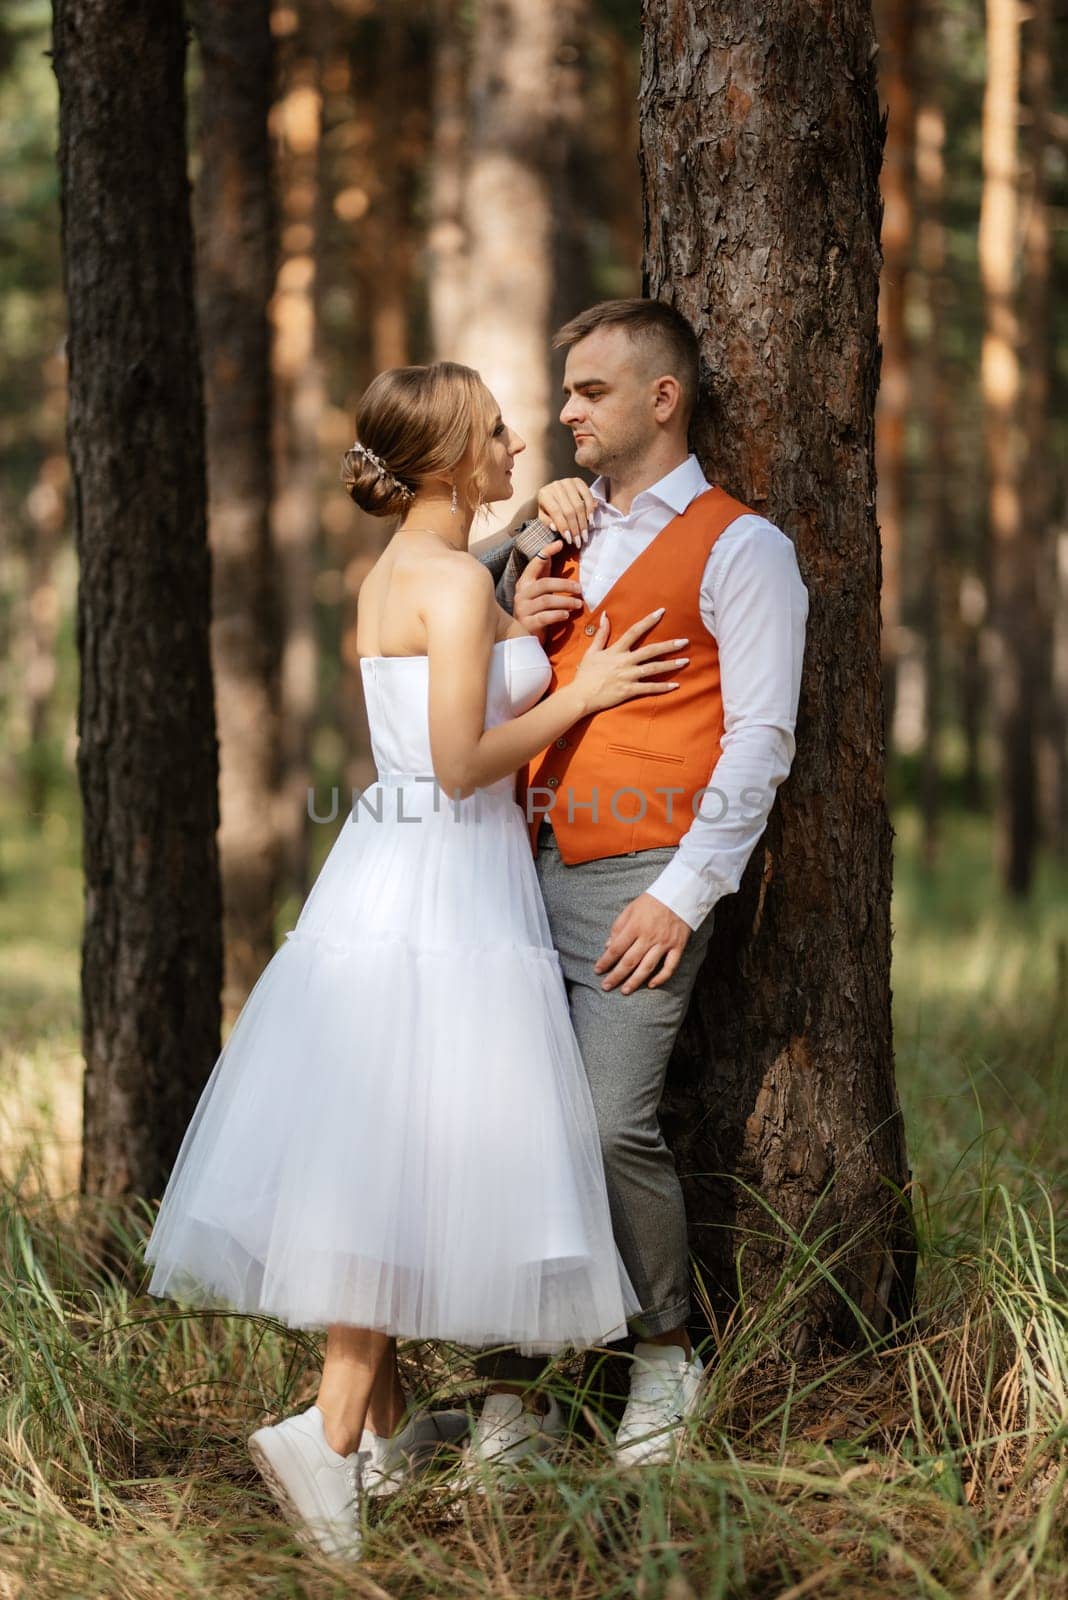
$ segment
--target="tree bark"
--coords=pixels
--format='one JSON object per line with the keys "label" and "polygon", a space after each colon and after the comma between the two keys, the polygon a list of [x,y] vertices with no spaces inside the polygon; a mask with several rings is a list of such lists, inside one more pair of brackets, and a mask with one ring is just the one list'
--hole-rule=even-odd
{"label": "tree bark", "polygon": [[55,0],[53,57],[60,97],[59,158],[70,376],[68,430],[80,575],[76,625],[81,662],[78,767],[84,810],[85,923],[82,956],[83,1038],[86,1063],[82,1187],[95,1196],[158,1193],[220,1045],[221,899],[216,845],[218,772],[209,641],[210,593],[201,383],[197,349],[183,91],[186,22],[177,0],[119,6],[98,0]]}
{"label": "tree bark", "polygon": [[[909,1176],[893,1067],[890,994],[891,833],[885,800],[879,641],[880,558],[874,512],[874,414],[879,362],[877,327],[880,131],[868,0],[833,0],[816,27],[810,6],[787,0],[753,10],[741,0],[645,0],[641,115],[647,293],[677,305],[699,332],[706,393],[693,438],[707,473],[793,537],[811,599],[795,764],[736,896],[719,901],[712,944],[673,1063],[664,1121],[685,1185],[694,1241],[716,1309],[741,1294],[752,1309],[774,1292],[793,1230],[815,1245],[868,1324],[885,1329],[910,1304],[913,1232],[901,1191]],[[858,1326],[848,1301],[813,1274],[813,1288],[782,1312],[781,1344],[797,1356],[823,1336],[852,1339]]]}
{"label": "tree bark", "polygon": [[278,694],[280,611],[270,519],[272,486],[270,337],[268,309],[274,275],[275,229],[268,122],[273,86],[273,55],[268,0],[242,0],[238,5],[200,5],[197,26],[201,59],[200,171],[195,191],[198,310],[204,356],[213,569],[212,643],[221,762],[219,845],[223,879],[225,959],[224,1016],[233,1020],[273,953],[277,852],[272,809],[278,774]]}
{"label": "tree bark", "polygon": [[1037,825],[1034,704],[1037,685],[1035,650],[1037,609],[1034,533],[1025,523],[1021,498],[1021,471],[1019,331],[1015,300],[1018,215],[1018,119],[1020,36],[1018,0],[987,0],[987,71],[982,113],[983,189],[979,229],[979,263],[985,304],[981,365],[993,611],[992,616],[996,658],[993,675],[1000,770],[996,801],[997,865],[1004,888],[1015,897],[1027,896],[1032,882]]}

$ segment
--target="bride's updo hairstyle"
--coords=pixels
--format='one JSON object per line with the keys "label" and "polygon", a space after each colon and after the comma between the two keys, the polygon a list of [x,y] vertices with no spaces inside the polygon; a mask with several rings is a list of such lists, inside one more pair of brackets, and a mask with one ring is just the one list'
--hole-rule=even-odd
{"label": "bride's updo hairstyle", "polygon": [[485,485],[485,460],[498,409],[477,371],[457,363],[444,361],[431,364],[386,369],[369,384],[356,409],[356,443],[344,455],[341,479],[356,504],[372,515],[386,517],[403,514],[425,481],[436,478],[454,481],[461,464],[472,467],[466,484],[457,483],[458,496],[473,512],[482,504]]}

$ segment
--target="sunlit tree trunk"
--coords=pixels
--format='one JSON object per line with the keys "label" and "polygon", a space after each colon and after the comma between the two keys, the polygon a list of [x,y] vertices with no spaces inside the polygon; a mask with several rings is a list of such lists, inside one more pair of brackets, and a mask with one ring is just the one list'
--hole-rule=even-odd
{"label": "sunlit tree trunk", "polygon": [[910,356],[906,317],[909,269],[913,241],[914,53],[917,0],[880,0],[876,7],[879,40],[878,81],[887,123],[881,179],[883,206],[881,241],[883,256],[879,303],[879,331],[883,348],[876,416],[877,511],[882,557],[881,636],[884,708],[888,744],[894,718],[899,631],[903,618],[902,569],[907,491],[906,425],[910,402]]}
{"label": "sunlit tree trunk", "polygon": [[203,408],[197,346],[184,106],[185,20],[177,0],[148,5],[55,0],[53,58],[60,95],[59,159],[65,285],[69,318],[69,438],[79,575],[77,633],[81,667],[78,720],[86,895],[82,963],[83,1041],[86,1062],[82,1186],[93,1195],[158,1194],[220,1044],[221,896],[216,844],[218,768],[210,657],[211,572],[207,538]]}
{"label": "sunlit tree trunk", "polygon": [[[798,1230],[835,1257],[833,1273],[872,1324],[884,1328],[910,1303],[912,1227],[898,1193],[909,1177],[894,1074],[890,997],[891,832],[886,808],[879,640],[879,553],[874,504],[874,412],[878,375],[879,191],[880,133],[869,0],[833,0],[815,30],[808,5],[787,0],[753,9],[742,0],[647,0],[641,102],[648,291],[675,304],[698,329],[709,392],[694,429],[695,445],[709,475],[792,536],[810,596],[806,668],[797,733],[797,758],[738,893],[718,902],[712,943],[673,1065],[667,1130],[687,1192],[695,1250],[720,1308],[741,1288],[750,1309],[772,1294],[787,1249],[783,1230]],[[819,1284],[782,1320],[781,1345],[797,1355],[824,1335],[853,1338],[856,1320],[843,1298]]]}
{"label": "sunlit tree trunk", "polygon": [[981,366],[988,500],[994,640],[997,648],[993,684],[1000,768],[996,804],[998,870],[1005,889],[1015,896],[1025,896],[1031,887],[1036,836],[1035,731],[1036,652],[1036,569],[1033,531],[1027,527],[1021,495],[1022,441],[1020,431],[1021,389],[1018,322],[1015,305],[1018,219],[1018,112],[1020,29],[1018,0],[986,0],[987,69],[982,118],[983,188],[979,230],[979,263],[985,303]]}
{"label": "sunlit tree trunk", "polygon": [[276,143],[281,218],[281,255],[271,307],[273,330],[272,362],[276,403],[276,489],[273,520],[283,612],[281,671],[281,774],[275,819],[288,890],[302,899],[308,894],[310,872],[308,794],[311,784],[311,746],[318,704],[318,664],[314,588],[320,545],[319,486],[319,426],[324,404],[324,383],[319,345],[319,271],[322,223],[321,180],[324,31],[322,0],[313,0],[298,29],[296,13],[286,3],[275,6],[273,31],[280,42],[280,94],[271,111],[270,126]]}
{"label": "sunlit tree trunk", "polygon": [[269,0],[241,0],[240,4],[201,7],[197,14],[201,61],[200,167],[195,192],[198,308],[205,377],[213,582],[212,646],[220,745],[220,855],[223,878],[225,958],[224,1016],[234,1018],[273,952],[277,849],[273,812],[278,760],[278,667],[280,616],[270,518],[272,482],[270,338],[268,311],[275,267],[275,233],[268,120],[273,88],[273,47],[269,24]]}
{"label": "sunlit tree trunk", "polygon": [[465,198],[465,231],[468,243],[467,298],[459,349],[462,359],[479,369],[501,406],[505,418],[525,439],[527,448],[517,461],[514,481],[517,501],[528,497],[544,482],[549,460],[551,275],[553,212],[551,181],[551,137],[557,22],[554,8],[544,0],[476,0],[473,21],[469,162]]}

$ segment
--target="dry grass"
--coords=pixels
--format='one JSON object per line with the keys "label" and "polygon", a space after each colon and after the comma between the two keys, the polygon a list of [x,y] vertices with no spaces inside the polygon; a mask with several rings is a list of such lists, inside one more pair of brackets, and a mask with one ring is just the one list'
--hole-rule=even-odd
{"label": "dry grass", "polygon": [[[259,1319],[190,1313],[143,1296],[136,1264],[124,1281],[86,1248],[101,1226],[70,1193],[77,1155],[76,929],[25,937],[9,900],[0,938],[15,959],[0,990],[0,1163],[0,1597],[368,1596],[680,1600],[965,1597],[969,1600],[1052,1600],[1068,1593],[1068,1298],[1064,1274],[1068,1009],[1059,981],[1067,935],[1063,877],[1048,876],[1026,913],[999,907],[982,872],[983,834],[963,828],[954,862],[934,885],[921,882],[911,862],[907,821],[899,830],[894,979],[899,1072],[917,1184],[920,1262],[916,1321],[893,1343],[784,1364],[777,1334],[817,1267],[799,1248],[771,1306],[741,1309],[713,1340],[706,1404],[681,1465],[628,1478],[616,1472],[596,1436],[597,1402],[575,1362],[557,1375],[577,1423],[566,1456],[534,1466],[514,1492],[457,1498],[443,1483],[412,1490],[371,1513],[362,1567],[341,1572],[298,1551],[255,1476],[243,1445],[252,1426],[299,1406],[314,1389],[316,1341]],[[477,1394],[465,1351],[412,1344],[403,1353],[411,1388],[434,1403]],[[106,1216],[114,1257],[135,1264],[151,1216],[146,1209]],[[34,855],[28,842],[25,863],[12,851],[9,888]],[[69,862],[49,863],[69,890]]]}

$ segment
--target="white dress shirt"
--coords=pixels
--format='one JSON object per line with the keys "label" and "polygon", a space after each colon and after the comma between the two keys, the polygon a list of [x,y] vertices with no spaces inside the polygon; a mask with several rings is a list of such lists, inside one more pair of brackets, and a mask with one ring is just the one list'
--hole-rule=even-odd
{"label": "white dress shirt", "polygon": [[[774,524],[754,513],[738,516],[718,537],[709,555],[700,587],[700,615],[718,645],[724,718],[721,752],[699,810],[672,859],[647,890],[695,930],[722,896],[736,891],[754,846],[764,830],[778,786],[788,775],[795,750],[794,738],[809,601],[792,542]],[[626,515],[606,500],[607,484],[601,476],[590,486],[596,505],[591,517],[589,538],[579,555],[579,580],[585,604],[596,609],[618,578],[671,520],[710,486],[693,454],[635,499]],[[631,619],[609,617],[618,630]]]}

